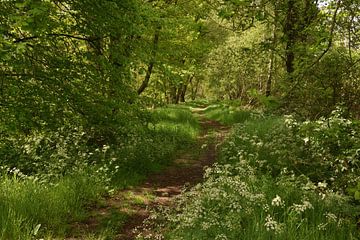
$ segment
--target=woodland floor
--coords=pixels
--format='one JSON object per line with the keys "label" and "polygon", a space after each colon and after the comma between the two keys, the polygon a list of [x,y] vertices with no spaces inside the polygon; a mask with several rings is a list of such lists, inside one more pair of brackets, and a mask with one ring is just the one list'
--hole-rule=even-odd
{"label": "woodland floor", "polygon": [[86,221],[76,224],[72,227],[77,232],[76,237],[67,238],[68,240],[83,239],[83,236],[95,231],[99,232],[105,226],[113,225],[113,239],[126,240],[135,239],[137,233],[134,233],[134,229],[139,228],[142,224],[144,220],[148,218],[151,209],[158,208],[162,206],[169,206],[174,198],[181,193],[183,189],[193,186],[202,181],[205,167],[212,165],[216,161],[217,148],[230,128],[215,121],[207,119],[203,116],[203,108],[197,108],[192,111],[198,117],[201,127],[201,131],[195,145],[187,150],[179,153],[173,165],[156,174],[150,175],[143,184],[129,189],[122,190],[104,201],[101,205],[93,208],[90,216]]}

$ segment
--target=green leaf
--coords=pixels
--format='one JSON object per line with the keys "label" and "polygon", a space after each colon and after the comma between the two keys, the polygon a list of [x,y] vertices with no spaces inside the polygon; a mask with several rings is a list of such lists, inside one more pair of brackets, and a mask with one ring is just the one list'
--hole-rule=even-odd
{"label": "green leaf", "polygon": [[36,236],[37,235],[39,230],[41,226],[41,224],[38,224],[38,226],[37,224],[33,230],[33,235]]}
{"label": "green leaf", "polygon": [[355,191],[355,192],[354,196],[355,200],[360,200],[360,191]]}

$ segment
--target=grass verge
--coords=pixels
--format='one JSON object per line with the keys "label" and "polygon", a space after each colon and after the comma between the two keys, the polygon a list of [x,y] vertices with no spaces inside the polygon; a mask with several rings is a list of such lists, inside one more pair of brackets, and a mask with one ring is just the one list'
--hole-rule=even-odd
{"label": "grass verge", "polygon": [[90,202],[96,201],[105,190],[103,183],[95,175],[88,172],[77,172],[76,175],[69,175],[64,177],[53,183],[42,182],[38,179],[27,177],[14,173],[11,177],[7,174],[2,174],[0,181],[0,239],[33,239],[39,237],[49,237],[54,234],[63,235],[67,229],[66,219],[78,220],[83,218],[85,214],[84,206]]}
{"label": "grass verge", "polygon": [[206,171],[203,183],[196,186],[189,192],[185,192],[179,200],[175,211],[156,212],[152,219],[159,219],[159,226],[164,223],[165,227],[157,230],[157,238],[186,240],[195,239],[267,239],[294,240],[298,239],[315,240],[359,239],[360,234],[357,228],[357,220],[360,210],[356,197],[346,194],[349,185],[358,182],[359,169],[357,164],[359,160],[358,150],[360,137],[359,126],[350,120],[342,118],[337,111],[331,117],[312,122],[298,122],[290,116],[280,117],[260,117],[246,120],[240,125],[235,126],[231,135],[223,145],[218,163]]}
{"label": "grass verge", "polygon": [[[79,151],[79,160],[69,162],[76,164],[66,164],[68,156],[77,157],[64,152],[56,153],[64,157],[56,160],[50,149],[56,149],[51,141],[35,141],[40,143],[37,149],[46,149],[45,155],[53,157],[52,162],[58,165],[54,168],[47,161],[48,169],[60,170],[60,173],[42,172],[28,176],[23,174],[15,168],[9,169],[4,167],[0,176],[0,238],[5,240],[12,239],[16,240],[37,239],[62,239],[70,234],[71,224],[82,222],[88,217],[89,207],[95,205],[101,200],[102,196],[110,194],[116,189],[122,188],[138,183],[150,173],[159,170],[172,163],[178,151],[192,146],[199,131],[199,125],[197,121],[192,115],[189,109],[183,106],[170,106],[165,108],[157,109],[150,113],[151,120],[148,125],[138,126],[131,130],[118,145],[104,145],[90,152],[86,150],[86,145],[81,146],[81,150],[85,149],[83,154]],[[104,219],[98,219],[101,224],[94,234],[90,233],[81,239],[104,239],[111,238],[125,221],[127,215],[117,210]],[[32,157],[43,161],[44,157],[39,155],[42,151],[31,151]],[[66,144],[71,145],[71,139],[66,139]],[[82,160],[89,155],[89,161]],[[67,171],[63,173],[64,168],[60,166],[66,166]],[[58,152],[65,149],[57,148]],[[38,160],[37,165],[42,164]],[[40,145],[49,144],[44,147]]]}
{"label": "grass verge", "polygon": [[256,118],[260,117],[261,113],[250,110],[244,109],[241,105],[237,105],[236,103],[229,104],[225,103],[216,103],[218,104],[214,104],[207,107],[204,112],[206,117],[210,119],[215,120],[225,125],[232,125],[238,123],[242,123],[250,119]]}

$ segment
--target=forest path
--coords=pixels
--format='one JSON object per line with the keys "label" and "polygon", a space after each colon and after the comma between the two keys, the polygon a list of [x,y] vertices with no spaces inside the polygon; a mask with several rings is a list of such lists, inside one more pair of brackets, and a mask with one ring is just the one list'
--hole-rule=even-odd
{"label": "forest path", "polygon": [[[229,127],[223,125],[218,122],[207,119],[204,115],[205,108],[193,108],[192,112],[199,120],[201,129],[197,140],[193,147],[179,153],[177,158],[172,165],[160,172],[149,176],[145,182],[139,186],[129,189],[121,190],[110,198],[106,199],[102,206],[95,210],[93,216],[79,226],[82,233],[94,231],[94,229],[101,229],[101,225],[106,224],[105,228],[113,228],[112,239],[125,240],[131,240],[136,238],[135,229],[141,227],[143,221],[149,217],[150,209],[171,205],[172,199],[181,193],[184,187],[190,187],[202,181],[205,167],[212,165],[215,162],[217,153],[217,146],[222,142],[229,130]],[[120,230],[118,225],[122,225]],[[80,239],[78,238],[69,238],[72,239]],[[108,236],[108,233],[103,234]]]}

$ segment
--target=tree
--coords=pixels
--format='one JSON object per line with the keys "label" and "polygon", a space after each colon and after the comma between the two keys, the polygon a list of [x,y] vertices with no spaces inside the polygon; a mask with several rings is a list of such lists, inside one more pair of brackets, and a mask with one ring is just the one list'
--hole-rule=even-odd
{"label": "tree", "polygon": [[207,39],[206,32],[206,23],[203,17],[204,13],[197,5],[198,1],[194,2],[184,1],[151,1],[144,4],[151,4],[151,15],[148,27],[151,30],[144,33],[141,38],[146,39],[146,42],[152,42],[152,46],[148,45],[151,50],[146,52],[144,58],[140,60],[135,68],[136,77],[138,80],[138,92],[146,97],[157,98],[161,101],[176,103],[181,101],[185,101],[188,86],[191,82],[196,81],[196,76],[200,73],[199,68],[204,57],[211,47],[211,42]]}
{"label": "tree", "polygon": [[12,1],[2,2],[0,45],[3,62],[1,66],[1,125],[18,131],[27,132],[34,128],[41,129],[56,129],[67,124],[84,125],[89,131],[95,127],[102,137],[113,132],[109,129],[116,126],[121,122],[126,125],[126,118],[134,114],[138,108],[133,104],[136,98],[136,93],[131,86],[130,64],[133,56],[131,49],[135,46],[130,39],[139,34],[140,29],[136,26],[141,20],[139,15],[133,14],[138,12],[139,6],[135,0],[119,1],[115,0],[99,2],[94,0],[78,1],[43,1],[30,0],[19,3]]}
{"label": "tree", "polygon": [[[325,100],[326,90],[322,89],[314,95],[311,87],[324,81],[324,79],[314,79],[314,75],[325,77],[332,62],[323,59],[327,54],[345,44],[348,49],[346,58],[341,58],[342,62],[352,66],[357,65],[356,59],[357,51],[356,46],[358,42],[358,22],[356,17],[359,7],[359,3],[352,1],[326,1],[304,0],[298,1],[292,0],[280,1],[276,0],[266,1],[227,1],[219,2],[208,0],[213,8],[223,20],[220,24],[229,29],[233,30],[238,36],[257,28],[264,23],[267,27],[267,37],[257,36],[262,43],[249,47],[253,51],[263,49],[258,54],[257,59],[268,59],[266,79],[259,82],[266,82],[265,96],[273,95],[281,99],[282,105],[286,111],[293,111],[313,117],[315,112],[319,113],[319,109],[313,106],[321,105],[321,114],[327,115],[340,102],[334,100],[330,107]],[[231,94],[240,85],[231,79],[225,83],[229,86],[223,90]],[[341,91],[341,85],[333,85],[332,90],[334,94],[333,99],[341,99],[337,96]],[[231,66],[223,70],[224,77],[229,68],[236,69],[242,64],[238,61],[226,64]],[[352,67],[348,76],[352,76],[356,69]],[[238,54],[239,50],[233,44],[231,48]],[[317,96],[320,98],[306,97],[310,92],[312,96]],[[304,98],[312,102],[304,105]],[[338,78],[341,74],[333,74],[333,77]],[[253,84],[260,81],[253,79]],[[342,82],[340,78],[334,82]],[[272,84],[277,81],[276,87]]]}

